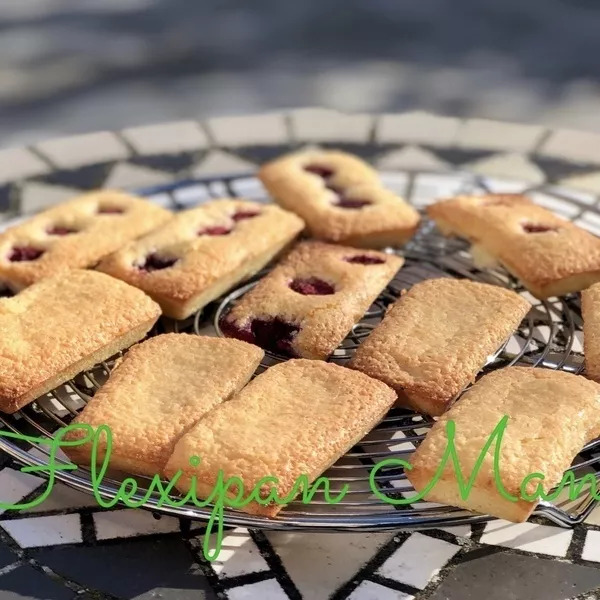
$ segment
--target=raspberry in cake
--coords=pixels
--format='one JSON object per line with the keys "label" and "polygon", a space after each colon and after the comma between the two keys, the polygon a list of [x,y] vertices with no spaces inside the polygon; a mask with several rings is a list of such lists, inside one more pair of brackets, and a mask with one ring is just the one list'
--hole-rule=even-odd
{"label": "raspberry in cake", "polygon": [[265,205],[238,199],[224,199],[212,201],[196,208],[180,212],[164,226],[125,247],[103,260],[98,268],[143,290],[158,302],[166,315],[178,319],[186,318],[217,298],[240,282],[252,276],[288,246],[303,229],[305,224],[297,216],[274,205]]}
{"label": "raspberry in cake", "polygon": [[369,256],[379,259],[377,263],[365,264],[348,262],[347,257],[358,254],[356,249],[308,240],[299,244],[268,274],[246,293],[222,319],[220,326],[224,334],[257,344],[264,348],[283,355],[324,360],[335,350],[404,263],[400,257],[372,251]]}
{"label": "raspberry in cake", "polygon": [[281,206],[298,214],[305,222],[312,237],[327,241],[360,247],[381,248],[388,246],[402,246],[415,232],[419,223],[419,213],[394,193],[383,188],[377,173],[358,157],[338,151],[314,151],[288,155],[272,161],[261,168],[259,176],[268,191]]}

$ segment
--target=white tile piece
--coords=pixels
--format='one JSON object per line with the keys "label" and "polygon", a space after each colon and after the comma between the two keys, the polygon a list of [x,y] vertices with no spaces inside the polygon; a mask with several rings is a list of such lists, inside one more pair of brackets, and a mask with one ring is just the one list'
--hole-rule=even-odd
{"label": "white tile piece", "polygon": [[586,533],[585,544],[582,553],[582,558],[589,561],[600,562],[600,531],[588,530]]}
{"label": "white tile piece", "polygon": [[521,193],[532,185],[528,182],[519,181],[492,177],[483,177],[482,181],[486,187],[492,193]]}
{"label": "white tile piece", "polygon": [[487,523],[481,539],[481,543],[540,553],[555,556],[565,556],[573,534],[572,530],[530,523],[521,523],[515,524],[500,519]]}
{"label": "white tile piece", "polygon": [[36,155],[24,148],[12,148],[8,149],[0,149],[0,183],[17,180],[38,175],[46,174],[50,171],[50,167]]}
{"label": "white tile piece", "polygon": [[96,530],[97,538],[102,539],[124,538],[147,534],[162,533],[167,533],[179,531],[179,520],[172,517],[163,516],[157,520],[150,512],[139,509],[125,509],[107,512],[100,512],[93,515]]}
{"label": "white tile piece", "polygon": [[348,596],[347,600],[412,600],[414,596],[379,585],[370,581],[364,581]]}
{"label": "white tile piece", "polygon": [[66,169],[127,158],[129,156],[129,152],[125,145],[111,132],[104,131],[69,137],[53,139],[37,144],[37,149],[59,167]]}
{"label": "white tile piece", "polygon": [[155,194],[147,196],[147,200],[164,208],[171,209],[173,208],[173,204],[170,197],[168,193],[163,193]]}
{"label": "white tile piece", "polygon": [[[17,504],[23,498],[32,492],[44,483],[44,480],[36,476],[9,468],[6,468],[0,471],[0,501],[4,504]],[[1,508],[0,515],[4,512]]]}
{"label": "white tile piece", "polygon": [[[34,513],[43,511],[66,510],[82,508],[97,508],[98,505],[93,495],[79,491],[62,484],[55,484],[50,495],[40,504],[27,510],[27,512]],[[0,482],[0,489],[2,489],[2,485]]]}
{"label": "white tile piece", "polygon": [[347,114],[333,110],[318,108],[306,108],[293,111],[290,115],[290,121],[294,139],[298,141],[321,142],[344,142],[365,143],[369,140],[373,120],[373,116],[366,114]]}
{"label": "white tile piece", "polygon": [[252,177],[247,178],[242,178],[236,179],[231,182],[231,187],[236,194],[240,197],[255,200],[262,200],[266,201],[269,200],[269,194],[262,184],[259,179]]}
{"label": "white tile piece", "polygon": [[[281,559],[286,570],[303,596],[312,600],[325,600],[338,588],[353,577],[363,565],[368,557],[372,557],[377,550],[393,536],[389,533],[347,533],[343,534],[327,533],[314,533],[307,535],[301,533],[272,531],[265,534]],[[320,565],[317,570],[314,565]]]}
{"label": "white tile piece", "polygon": [[460,128],[456,144],[460,147],[466,148],[499,150],[521,152],[533,151],[544,132],[544,128],[540,126],[480,119],[469,119]]}
{"label": "white tile piece", "polygon": [[284,144],[288,143],[288,136],[283,114],[274,113],[243,116],[234,116],[209,119],[207,126],[218,146],[229,147],[254,146]]}
{"label": "white tile piece", "polygon": [[208,147],[208,140],[206,134],[198,123],[191,121],[177,121],[124,129],[121,133],[138,153],[144,155],[170,154],[194,151]]}
{"label": "white tile piece", "polygon": [[458,526],[444,527],[437,528],[446,532],[454,535],[458,537],[466,538],[470,538],[472,533],[470,526],[466,525],[459,525]]}
{"label": "white tile piece", "polygon": [[259,598],[261,600],[289,600],[288,596],[275,579],[271,579],[257,583],[233,588],[227,590],[227,597],[231,600],[255,600]]}
{"label": "white tile piece", "polygon": [[431,152],[425,149],[416,146],[410,145],[401,149],[392,151],[378,158],[377,163],[378,168],[383,169],[400,169],[412,171],[424,170],[437,171],[444,171],[450,169],[450,165],[446,162],[440,159]]}
{"label": "white tile piece", "polygon": [[512,154],[505,154],[493,155],[470,163],[464,166],[468,170],[478,174],[493,177],[511,177],[528,183],[537,185],[545,181],[545,176],[543,172],[539,167],[522,155],[514,153]]}
{"label": "white tile piece", "polygon": [[211,175],[220,175],[232,173],[242,173],[256,170],[256,166],[252,163],[236,156],[222,151],[217,150],[211,152],[196,166],[192,170],[192,176],[201,177]]}
{"label": "white tile piece", "polygon": [[528,195],[535,203],[540,205],[557,214],[567,218],[571,218],[580,213],[580,207],[560,198],[539,192],[530,192]]}
{"label": "white tile piece", "polygon": [[421,589],[427,586],[430,581],[460,549],[460,546],[441,540],[420,534],[415,532],[383,564],[377,571],[380,575]]}
{"label": "white tile piece", "polygon": [[7,521],[0,521],[0,526],[18,543],[21,548],[25,548],[73,543],[78,543],[82,541],[80,518],[78,514],[62,515],[25,518]]}
{"label": "white tile piece", "polygon": [[600,193],[600,172],[596,172],[583,174],[570,177],[563,179],[558,182],[561,186],[578,188],[582,190]]}
{"label": "white tile piece", "polygon": [[174,190],[173,195],[178,204],[186,208],[190,208],[210,199],[210,195],[207,187],[202,184],[195,184]]}
{"label": "white tile piece", "polygon": [[418,111],[406,113],[381,115],[376,127],[376,140],[381,143],[413,143],[444,147],[452,145],[456,138],[460,123],[459,119],[446,117]]}
{"label": "white tile piece", "polygon": [[102,187],[110,189],[119,188],[139,188],[162,184],[170,181],[174,178],[167,173],[158,171],[145,167],[128,163],[119,163],[112,168]]}
{"label": "white tile piece", "polygon": [[24,213],[33,213],[47,208],[81,194],[83,191],[72,188],[36,182],[28,182],[23,184],[20,196],[21,198],[21,211]]}
{"label": "white tile piece", "polygon": [[468,189],[471,189],[471,178],[463,174],[450,174],[446,175],[430,174],[422,174],[416,176],[414,181],[411,198],[411,202],[416,206],[425,206],[434,202],[440,199],[451,197]]}
{"label": "white tile piece", "polygon": [[600,134],[593,133],[577,130],[561,129],[553,132],[539,150],[539,154],[582,163],[600,163]]}
{"label": "white tile piece", "polygon": [[[259,550],[246,529],[238,528],[226,532],[223,538],[221,550],[217,559],[211,565],[214,571],[221,577],[234,577],[250,573],[269,570],[268,564],[260,554]],[[202,549],[204,542],[204,536],[198,536],[193,542],[195,546]],[[210,548],[214,548],[217,536],[211,535],[209,540]]]}

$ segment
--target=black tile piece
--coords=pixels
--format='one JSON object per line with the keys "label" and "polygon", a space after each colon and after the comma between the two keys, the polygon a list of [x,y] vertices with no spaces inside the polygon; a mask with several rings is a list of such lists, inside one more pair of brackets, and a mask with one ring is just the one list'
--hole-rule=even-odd
{"label": "black tile piece", "polygon": [[112,162],[100,163],[75,169],[63,170],[56,170],[48,174],[33,178],[32,180],[51,184],[58,185],[85,190],[92,190],[102,187],[116,161],[110,161]]}
{"label": "black tile piece", "polygon": [[8,565],[17,561],[18,557],[7,545],[0,541],[0,569]]}
{"label": "black tile piece", "polygon": [[501,551],[483,555],[476,551],[466,555],[461,563],[454,568],[431,597],[430,600],[517,600],[564,600],[590,591],[600,586],[600,570],[588,567],[529,556],[506,553]]}
{"label": "black tile piece", "polygon": [[580,164],[542,156],[532,156],[531,161],[539,167],[544,173],[549,182],[554,182],[564,178],[581,175],[598,171],[598,165]]}
{"label": "black tile piece", "polygon": [[216,597],[207,580],[180,539],[173,537],[144,538],[88,547],[53,548],[36,551],[34,556],[41,564],[49,566],[53,571],[75,581],[83,586],[130,600],[147,600],[159,597],[163,600],[212,600]]}
{"label": "black tile piece", "polygon": [[74,594],[73,590],[66,587],[62,586],[60,582],[52,579],[29,566],[21,566],[0,577],[0,599],[5,600],[69,600],[73,598]]}
{"label": "black tile piece", "polygon": [[426,146],[422,147],[442,160],[453,165],[458,166],[487,158],[502,152],[496,151],[478,150],[474,150],[454,148],[442,148]]}
{"label": "black tile piece", "polygon": [[205,152],[202,151],[198,152],[190,152],[175,154],[165,154],[146,156],[139,155],[131,157],[126,161],[131,164],[150,168],[156,170],[172,173],[176,173],[190,168],[197,163]]}

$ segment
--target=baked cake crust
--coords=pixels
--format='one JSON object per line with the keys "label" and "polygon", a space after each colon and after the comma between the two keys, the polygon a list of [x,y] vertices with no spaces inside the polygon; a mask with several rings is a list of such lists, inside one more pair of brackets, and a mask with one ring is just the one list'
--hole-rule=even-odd
{"label": "baked cake crust", "polygon": [[313,151],[290,154],[266,164],[259,170],[259,177],[276,202],[299,215],[306,223],[313,238],[360,247],[378,248],[402,245],[413,236],[418,226],[420,218],[417,211],[394,193],[383,188],[377,172],[356,156],[336,151]]}
{"label": "baked cake crust", "polygon": [[60,275],[44,279],[29,287],[13,298],[0,298],[0,411],[11,413],[78,374],[143,338],[160,316],[160,307],[141,291],[101,273],[74,269]]}
{"label": "baked cake crust", "polygon": [[[184,334],[164,334],[149,339],[131,348],[111,374],[109,380],[98,390],[93,398],[73,422],[87,424],[93,427],[108,425],[112,432],[112,446],[110,467],[122,471],[152,476],[160,473],[171,453],[176,440],[202,417],[218,404],[227,400],[247,383],[260,363],[264,353],[257,347],[241,341]],[[64,449],[70,458],[79,464],[89,464],[91,447],[88,445]],[[75,431],[64,438],[70,440],[81,439],[80,432]],[[98,456],[103,461],[105,454],[105,444],[100,445]]]}
{"label": "baked cake crust", "polygon": [[600,239],[574,224],[535,204],[525,196],[506,194],[492,194],[483,196],[463,196],[441,201],[428,207],[427,212],[445,235],[456,235],[468,239],[473,245],[473,253],[476,260],[482,267],[499,263],[522,282],[533,295],[540,299],[579,291],[600,280]]}
{"label": "baked cake crust", "polygon": [[[94,266],[105,256],[113,252],[131,240],[145,234],[168,221],[172,216],[172,212],[145,200],[119,191],[103,190],[89,193],[60,204],[36,215],[0,234],[0,279],[16,291],[43,278],[74,268],[88,268]],[[29,256],[15,256],[15,248],[34,253]],[[42,254],[33,260],[27,259],[37,254]]]}
{"label": "baked cake crust", "polygon": [[518,326],[531,307],[525,299],[512,291],[496,286],[465,280],[440,278],[420,282],[402,295],[388,311],[384,319],[359,347],[349,366],[385,382],[398,392],[400,403],[421,412],[436,416],[444,412],[457,394],[474,379],[486,362],[488,356],[497,350]]}
{"label": "baked cake crust", "polygon": [[[260,344],[252,330],[253,319],[268,321],[276,320],[288,324],[297,331],[290,340],[288,354],[310,359],[326,359],[336,349],[352,328],[362,317],[403,264],[403,259],[397,256],[374,251],[367,251],[313,241],[306,241],[298,244],[283,260],[236,304],[220,323],[225,334]],[[296,284],[316,282],[317,286],[325,286],[323,293],[304,293],[295,290]],[[356,257],[373,262],[368,264],[348,262]]]}
{"label": "baked cake crust", "polygon": [[[394,402],[396,393],[385,385],[362,374],[331,363],[298,359],[273,366],[258,376],[231,400],[216,407],[179,440],[164,470],[170,479],[180,468],[183,473],[177,488],[183,491],[189,491],[191,475],[196,475],[198,496],[207,498],[215,486],[219,470],[223,470],[225,480],[234,475],[243,479],[246,497],[262,477],[273,476],[279,479],[277,489],[279,497],[285,497],[292,489],[297,478],[305,473],[311,482],[362,438],[382,419]],[[275,516],[282,507],[278,505],[264,505],[254,502],[241,509],[252,514]],[[191,456],[201,457],[200,465],[194,468],[188,463]]]}
{"label": "baked cake crust", "polygon": [[[103,260],[97,268],[143,290],[158,302],[166,315],[178,319],[186,318],[224,293],[239,282],[253,275],[268,263],[303,230],[304,224],[297,216],[276,206],[233,199],[222,199],[207,203],[197,208],[180,212],[165,226],[130,244]],[[147,272],[143,267],[148,258],[157,255],[172,265]]]}
{"label": "baked cake crust", "polygon": [[583,322],[585,372],[588,377],[600,383],[600,283],[598,283],[581,292],[581,306]]}
{"label": "baked cake crust", "polygon": [[[406,475],[417,491],[423,490],[437,471],[447,443],[446,428],[447,421],[454,420],[456,429],[455,444],[462,471],[466,479],[471,474],[481,451],[492,432],[504,415],[509,415],[508,423],[503,437],[498,464],[502,483],[509,494],[520,497],[520,484],[527,475],[538,472],[545,475],[543,486],[546,493],[558,483],[576,455],[586,443],[600,435],[600,385],[579,376],[555,370],[521,367],[510,367],[489,373],[478,382],[444,415],[436,422],[410,460],[413,470],[407,470]],[[453,468],[447,463],[441,478],[426,496],[425,500],[457,506],[516,522],[525,521],[538,503],[521,499],[515,503],[503,498],[497,490],[493,472],[494,447],[486,456],[468,500],[461,500]],[[530,481],[526,489],[528,494],[534,494],[539,480]]]}

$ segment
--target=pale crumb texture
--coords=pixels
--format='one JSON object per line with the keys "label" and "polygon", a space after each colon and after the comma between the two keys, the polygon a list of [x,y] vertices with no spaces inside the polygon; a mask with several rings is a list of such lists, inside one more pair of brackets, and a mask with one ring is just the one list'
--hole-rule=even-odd
{"label": "pale crumb texture", "polygon": [[[167,315],[180,319],[185,318],[241,281],[255,274],[283,250],[304,228],[304,222],[292,213],[275,206],[234,199],[222,199],[206,203],[200,207],[180,212],[165,226],[116,252],[101,262],[99,269],[145,291],[159,303]],[[140,268],[148,256],[153,254],[177,261],[170,267],[149,272]],[[221,228],[231,231],[224,235],[198,235],[209,228]],[[233,216],[240,212],[257,214],[252,217],[234,221]]]}
{"label": "pale crumb texture", "polygon": [[[304,473],[311,482],[355,444],[381,420],[395,401],[395,393],[387,386],[362,374],[331,363],[296,359],[271,367],[252,381],[230,401],[219,405],[178,441],[164,471],[169,478],[181,468],[183,475],[178,486],[183,492],[189,489],[191,475],[196,476],[198,494],[205,497],[211,493],[217,481],[218,472],[222,469],[225,479],[235,475],[242,478],[247,496],[262,477],[273,476],[279,478],[278,495],[283,498],[290,492],[296,479]],[[278,505],[264,506],[254,502],[243,508],[246,512],[274,516],[282,507]],[[196,469],[189,466],[189,458],[198,455],[202,461]],[[261,488],[264,495],[271,486],[267,485]]]}
{"label": "pale crumb texture", "polygon": [[[0,411],[12,412],[76,374],[72,369],[91,357],[97,358],[88,367],[142,338],[160,316],[160,307],[139,290],[101,273],[75,269],[61,275],[41,280],[13,297],[0,299]],[[112,353],[98,358],[105,349]]]}
{"label": "pale crumb texture", "polygon": [[[146,200],[118,191],[102,190],[89,193],[60,204],[40,213],[0,234],[0,279],[15,289],[21,289],[43,278],[75,268],[89,268],[95,266],[102,258],[118,249],[128,242],[147,233],[168,221],[172,216],[171,212]],[[35,260],[12,262],[9,258],[15,246],[20,247],[31,247],[45,252]],[[66,229],[73,232],[65,235],[57,235],[50,233],[56,228]],[[123,213],[102,213],[98,211],[105,210],[123,210]]]}
{"label": "pale crumb texture", "polygon": [[[338,151],[313,151],[296,153],[284,156],[264,165],[259,172],[259,177],[271,195],[281,206],[298,214],[305,222],[313,237],[327,241],[362,247],[378,248],[403,245],[416,231],[420,218],[418,212],[397,195],[383,187],[376,171],[356,156]],[[360,208],[346,208],[335,205],[339,198],[339,193],[334,190],[342,190],[344,197],[350,200],[364,200],[370,203]],[[319,166],[330,170],[334,173],[326,179],[304,169],[308,166]],[[327,185],[336,189],[328,189]]]}
{"label": "pale crumb texture", "polygon": [[[291,345],[297,356],[314,359],[326,359],[339,345],[351,329],[362,317],[403,264],[403,258],[374,251],[367,251],[313,241],[300,243],[265,277],[234,306],[227,316],[227,320],[233,322],[241,329],[248,327],[253,318],[268,319],[277,317],[300,328]],[[303,295],[290,288],[290,281],[317,278],[333,286],[335,293],[324,295]],[[352,263],[347,260],[357,256],[381,260],[382,264],[368,264]]]}
{"label": "pale crumb texture", "polygon": [[[521,195],[490,194],[482,196],[463,196],[441,201],[427,208],[428,215],[434,220],[446,235],[457,235],[467,239],[493,257],[522,282],[535,297],[542,298],[579,291],[600,280],[600,239],[569,221],[558,216]],[[550,230],[528,232],[531,226]]]}
{"label": "pale crumb texture", "polygon": [[600,383],[600,282],[581,292],[581,305],[583,321],[584,341],[585,373],[588,377]]}
{"label": "pale crumb texture", "polygon": [[446,410],[454,397],[473,381],[486,362],[488,356],[497,350],[518,326],[531,307],[525,299],[512,291],[496,286],[465,280],[439,278],[418,283],[400,297],[388,311],[382,322],[358,348],[350,366],[385,382],[398,392],[400,403],[427,414],[440,415]]}
{"label": "pale crumb texture", "polygon": [[[93,427],[108,425],[112,433],[110,468],[152,476],[161,472],[178,438],[211,409],[228,399],[248,382],[265,354],[257,347],[238,340],[172,333],[153,337],[131,348],[106,382],[73,422],[87,424]],[[90,464],[90,449],[88,445],[71,449],[66,453],[78,463]],[[103,437],[97,453],[100,460],[104,460],[106,445]],[[73,432],[64,439],[82,439],[82,432]]]}
{"label": "pale crumb texture", "polygon": [[[541,473],[546,476],[542,486],[546,492],[557,485],[576,455],[585,444],[600,435],[600,385],[583,377],[563,372],[538,368],[510,367],[487,374],[477,383],[444,415],[437,421],[410,460],[413,470],[407,470],[407,476],[417,491],[423,490],[436,473],[447,444],[446,427],[449,420],[454,421],[456,428],[455,443],[462,471],[466,478],[471,474],[482,449],[495,428],[505,414],[510,418],[501,444],[499,471],[502,483],[508,493],[518,497],[523,479],[530,473]],[[457,506],[516,522],[526,520],[537,503],[521,499],[515,503],[502,497],[495,484],[492,449],[486,455],[471,494],[467,500],[462,500],[459,494],[455,473],[449,462],[446,466],[441,478],[426,496],[426,500]],[[527,483],[526,492],[533,495],[540,481],[536,479]]]}

